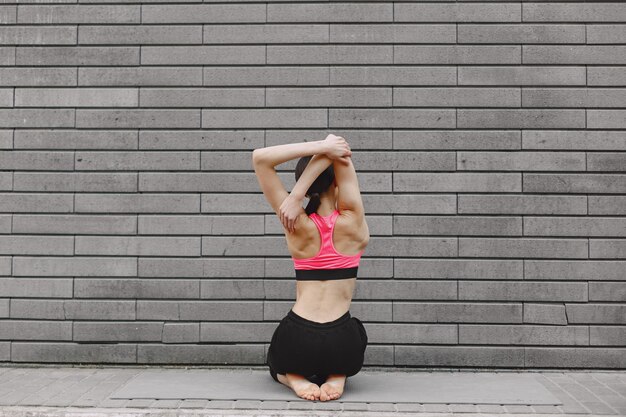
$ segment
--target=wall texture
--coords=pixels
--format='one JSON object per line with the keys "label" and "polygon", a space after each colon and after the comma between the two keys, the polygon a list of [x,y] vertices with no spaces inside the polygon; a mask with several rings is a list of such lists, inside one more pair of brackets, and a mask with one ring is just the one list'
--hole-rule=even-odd
{"label": "wall texture", "polygon": [[[0,358],[1,362],[149,363],[263,365],[272,331],[295,300],[294,271],[278,219],[261,193],[250,162],[253,148],[323,138],[330,132],[346,137],[353,150],[371,233],[350,312],[364,321],[370,339],[365,364],[387,366],[626,368],[626,4],[622,2],[284,2],[74,3],[29,3],[6,0],[0,7]],[[288,191],[293,187],[295,160],[277,167]]]}

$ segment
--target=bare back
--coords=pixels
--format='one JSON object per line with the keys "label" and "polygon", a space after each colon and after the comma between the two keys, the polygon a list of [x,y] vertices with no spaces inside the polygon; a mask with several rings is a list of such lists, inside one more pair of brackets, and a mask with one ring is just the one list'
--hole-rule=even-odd
{"label": "bare back", "polygon": [[[335,162],[334,167],[338,187],[337,198],[337,208],[339,215],[336,220],[332,238],[333,244],[337,252],[349,256],[355,255],[365,248],[369,241],[369,230],[365,219],[363,207],[355,171],[351,159],[348,166]],[[356,277],[350,279],[297,281],[296,303],[293,308],[294,312],[310,320],[321,322],[332,321],[348,311],[351,303],[356,283]],[[287,243],[289,251],[294,258],[307,258],[315,256],[320,251],[321,239],[318,229],[313,220],[304,214],[298,218],[296,232],[287,236]],[[322,216],[327,216],[332,213],[317,213]]]}

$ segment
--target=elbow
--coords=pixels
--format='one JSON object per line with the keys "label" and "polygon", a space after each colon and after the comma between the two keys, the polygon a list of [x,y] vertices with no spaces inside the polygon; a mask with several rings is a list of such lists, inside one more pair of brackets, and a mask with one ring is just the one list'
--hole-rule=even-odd
{"label": "elbow", "polygon": [[262,156],[262,148],[257,148],[259,149],[254,149],[252,153],[252,160],[254,165],[255,165],[261,162]]}

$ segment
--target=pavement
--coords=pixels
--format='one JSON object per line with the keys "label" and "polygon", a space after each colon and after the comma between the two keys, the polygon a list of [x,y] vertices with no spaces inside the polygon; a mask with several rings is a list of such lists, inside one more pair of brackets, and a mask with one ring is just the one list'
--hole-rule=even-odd
{"label": "pavement", "polygon": [[[496,417],[567,417],[626,416],[626,370],[532,370],[425,368],[420,369],[363,367],[360,373],[347,379],[345,394],[340,399],[329,401],[309,401],[299,398],[287,387],[272,380],[266,367],[134,366],[117,365],[29,364],[0,363],[0,416],[13,417],[166,417],[183,416],[192,417],[247,416],[265,417],[276,416],[444,417]],[[362,394],[364,389],[376,389],[365,401]],[[372,387],[372,381],[380,382],[380,386]],[[223,380],[226,370],[230,381]],[[518,382],[517,389],[509,389]],[[393,384],[399,381],[406,386]]]}

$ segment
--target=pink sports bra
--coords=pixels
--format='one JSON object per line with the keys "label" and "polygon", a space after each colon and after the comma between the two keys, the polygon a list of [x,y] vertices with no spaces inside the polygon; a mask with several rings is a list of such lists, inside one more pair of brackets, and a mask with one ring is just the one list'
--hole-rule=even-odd
{"label": "pink sports bra", "polygon": [[321,237],[321,246],[319,252],[314,257],[297,259],[292,257],[294,264],[296,275],[296,280],[336,280],[356,277],[361,256],[365,249],[361,250],[358,254],[350,256],[344,255],[337,252],[332,241],[333,230],[337,219],[339,215],[339,211],[335,209],[331,215],[327,216],[321,216],[316,213],[311,213],[309,216],[317,226]]}

